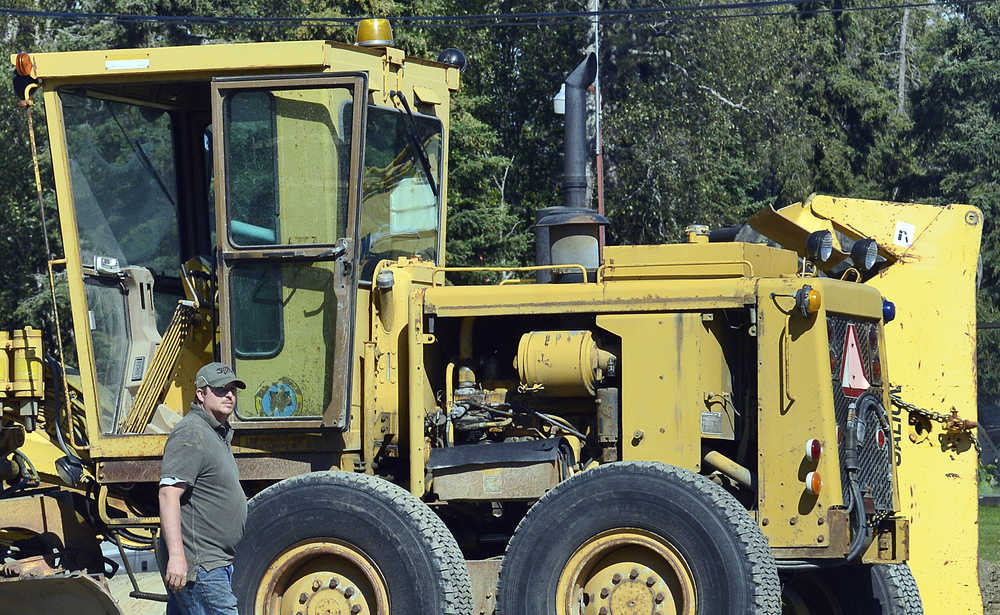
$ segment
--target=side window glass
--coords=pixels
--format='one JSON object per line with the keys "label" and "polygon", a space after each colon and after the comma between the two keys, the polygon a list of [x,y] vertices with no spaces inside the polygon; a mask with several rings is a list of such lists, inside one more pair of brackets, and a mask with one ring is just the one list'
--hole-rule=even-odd
{"label": "side window glass", "polygon": [[[396,110],[370,106],[368,110],[364,170],[362,186],[361,241],[361,279],[370,280],[373,269],[379,260],[416,255],[436,262],[440,217],[439,199],[435,194],[432,185],[439,185],[442,156],[441,122],[435,117],[415,115],[412,125],[404,114]],[[414,143],[421,149],[429,164],[431,177],[427,176],[418,152],[414,151]]]}
{"label": "side window glass", "polygon": [[286,245],[331,245],[346,235],[350,152],[352,123],[339,121],[342,109],[351,105],[353,91],[345,87],[312,87],[239,90],[227,94],[224,104],[226,149],[227,205],[229,239],[233,246],[241,248]]}
{"label": "side window glass", "polygon": [[231,237],[236,245],[262,245],[275,243],[278,231],[278,212],[276,165],[274,98],[270,92],[256,90],[235,93],[228,99],[229,123],[227,134],[228,144],[227,173],[229,177],[229,214]]}

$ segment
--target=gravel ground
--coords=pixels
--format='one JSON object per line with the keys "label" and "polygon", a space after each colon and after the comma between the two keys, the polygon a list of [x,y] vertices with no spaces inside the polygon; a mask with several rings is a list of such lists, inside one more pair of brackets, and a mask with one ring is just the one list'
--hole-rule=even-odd
{"label": "gravel ground", "polygon": [[[108,582],[112,595],[117,601],[122,612],[126,615],[162,615],[165,611],[165,603],[137,599],[129,597],[132,587],[127,575],[123,569]],[[153,593],[166,593],[159,572],[145,572],[136,574],[137,581],[141,590]]]}
{"label": "gravel ground", "polygon": [[980,586],[984,604],[984,615],[1000,615],[1000,563],[988,562],[980,560],[979,567]]}
{"label": "gravel ground", "polygon": [[[126,615],[159,615],[164,613],[165,604],[131,598],[127,596],[132,589],[126,574],[122,572],[109,581],[113,595]],[[980,583],[984,605],[984,615],[1000,615],[1000,564],[980,561],[979,567]],[[163,585],[158,573],[154,572],[136,574],[141,590],[157,593],[164,593]]]}

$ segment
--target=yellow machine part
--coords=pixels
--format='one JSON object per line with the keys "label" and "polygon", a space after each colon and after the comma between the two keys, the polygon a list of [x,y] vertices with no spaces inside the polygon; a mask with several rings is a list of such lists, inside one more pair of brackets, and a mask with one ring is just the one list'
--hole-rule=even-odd
{"label": "yellow machine part", "polygon": [[44,396],[42,369],[42,342],[41,331],[26,327],[25,329],[8,332],[0,332],[0,398],[40,398]]}
{"label": "yellow machine part", "polygon": [[[885,325],[887,373],[891,384],[900,386],[903,401],[944,415],[956,410],[960,419],[977,420],[975,284],[983,215],[977,208],[964,205],[932,206],[814,196],[797,208],[809,210],[814,217],[832,222],[835,229],[855,238],[870,237],[878,241],[880,254],[892,263],[867,282],[896,305],[896,319]],[[969,432],[949,432],[944,423],[922,420],[915,424],[906,410],[891,406],[901,511],[909,523],[909,562],[927,614],[983,613],[977,574],[978,540],[977,455]],[[771,227],[782,223],[773,216],[756,228],[771,237]]]}
{"label": "yellow machine part", "polygon": [[519,342],[515,367],[525,387],[541,387],[538,393],[544,396],[569,397],[595,395],[595,381],[601,380],[611,358],[610,354],[599,349],[593,339],[592,333],[588,331],[537,331],[524,334]]}
{"label": "yellow machine part", "polygon": [[23,615],[27,613],[72,613],[76,615],[124,615],[115,601],[100,583],[88,576],[79,574],[68,576],[53,576],[4,582],[0,580],[0,615]]}

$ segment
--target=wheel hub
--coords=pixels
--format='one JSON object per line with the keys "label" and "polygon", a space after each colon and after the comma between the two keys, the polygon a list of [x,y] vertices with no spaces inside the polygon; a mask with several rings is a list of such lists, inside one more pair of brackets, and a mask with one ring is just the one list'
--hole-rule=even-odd
{"label": "wheel hub", "polygon": [[683,558],[662,538],[638,529],[621,529],[602,533],[578,548],[567,563],[559,580],[557,603],[557,615],[694,615],[696,604],[693,578]]}
{"label": "wheel hub", "polygon": [[269,615],[388,615],[388,592],[385,582],[376,566],[361,552],[349,545],[332,541],[312,541],[291,547],[274,561],[265,574],[258,591],[256,612]]}

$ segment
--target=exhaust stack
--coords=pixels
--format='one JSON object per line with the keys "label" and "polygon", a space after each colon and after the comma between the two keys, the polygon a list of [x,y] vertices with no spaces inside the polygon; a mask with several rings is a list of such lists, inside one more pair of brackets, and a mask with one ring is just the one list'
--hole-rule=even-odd
{"label": "exhaust stack", "polygon": [[[598,236],[600,227],[609,221],[587,205],[587,173],[586,92],[596,77],[597,65],[596,56],[591,52],[565,79],[565,119],[563,197],[564,206],[547,207],[536,211],[535,239],[536,249],[536,265],[582,264],[587,270],[590,279],[600,264]],[[538,271],[536,275],[536,283],[562,282],[584,282],[578,269]]]}

